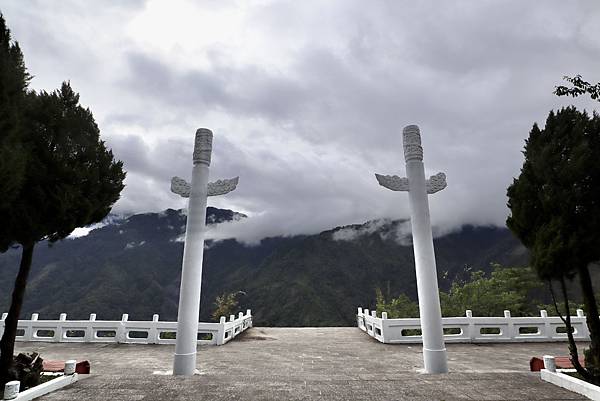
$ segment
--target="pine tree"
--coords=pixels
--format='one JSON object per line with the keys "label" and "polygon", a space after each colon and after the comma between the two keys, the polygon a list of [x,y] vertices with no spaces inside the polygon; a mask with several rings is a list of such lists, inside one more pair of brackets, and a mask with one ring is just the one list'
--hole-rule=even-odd
{"label": "pine tree", "polygon": [[[578,365],[575,341],[569,336],[572,360],[579,372],[590,381],[600,385],[600,321],[589,270],[590,264],[600,260],[600,174],[598,159],[600,152],[600,117],[596,114],[591,118],[584,112],[579,112],[573,106],[549,114],[544,129],[534,125],[526,144],[524,153],[525,159],[520,175],[508,189],[510,215],[507,220],[507,225],[531,252],[531,263],[539,276],[550,283],[554,280],[559,282],[568,306],[565,281],[577,275],[582,291],[591,341],[590,347],[586,352],[586,369]],[[571,325],[566,318],[565,323]]]}
{"label": "pine tree", "polygon": [[23,179],[26,160],[22,140],[22,113],[27,95],[26,91],[30,77],[25,67],[22,54],[18,44],[11,41],[11,34],[1,13],[0,16],[0,207],[9,203],[15,198]]}
{"label": "pine tree", "polygon": [[12,201],[0,206],[0,252],[4,252],[11,246],[20,245],[22,252],[20,267],[16,278],[9,310],[5,323],[5,331],[0,342],[0,385],[14,377],[11,368],[18,320],[24,297],[35,244],[43,240],[54,242],[67,237],[75,228],[101,221],[109,212],[123,188],[124,173],[122,162],[115,160],[112,153],[99,138],[99,130],[90,111],[79,105],[79,96],[74,92],[69,83],[63,83],[61,89],[50,93],[29,93],[23,115],[22,132],[27,159],[21,184]]}

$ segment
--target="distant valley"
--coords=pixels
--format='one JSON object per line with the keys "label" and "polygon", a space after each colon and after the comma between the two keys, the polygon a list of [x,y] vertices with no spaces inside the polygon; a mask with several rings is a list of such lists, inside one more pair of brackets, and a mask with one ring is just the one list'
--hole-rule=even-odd
{"label": "distant valley", "polygon": [[[256,246],[248,246],[231,239],[206,243],[201,306],[201,320],[209,322],[217,295],[227,292],[243,291],[239,298],[240,310],[253,309],[255,326],[340,326],[353,325],[356,306],[374,306],[376,287],[392,297],[404,292],[411,298],[417,298],[412,248],[408,239],[398,234],[406,231],[406,222],[384,220],[336,228],[313,235],[265,238]],[[99,319],[119,319],[122,313],[128,313],[131,319],[147,320],[156,312],[164,320],[176,320],[181,264],[186,215],[180,211],[170,209],[163,212],[133,215],[125,218],[113,216],[102,226],[79,238],[67,239],[52,245],[40,242],[36,248],[22,316],[38,311],[40,318],[56,318],[60,312],[68,313],[69,319],[86,318],[92,313],[97,313]],[[459,231],[438,237],[435,241],[440,287],[447,289],[455,278],[465,278],[465,271],[475,269],[489,270],[490,263],[514,266],[527,264],[527,252],[506,228],[465,226]],[[19,250],[13,249],[0,256],[0,311],[7,311],[14,278],[20,257]],[[213,224],[244,217],[230,210],[207,208],[207,222]]]}

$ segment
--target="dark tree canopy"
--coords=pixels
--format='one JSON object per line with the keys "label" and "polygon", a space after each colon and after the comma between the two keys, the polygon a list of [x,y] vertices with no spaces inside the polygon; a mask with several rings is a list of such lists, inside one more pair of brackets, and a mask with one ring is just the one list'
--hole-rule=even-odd
{"label": "dark tree canopy", "polygon": [[[600,164],[597,159],[600,154],[600,116],[594,113],[591,119],[586,112],[579,112],[573,106],[549,114],[544,129],[534,125],[526,144],[524,153],[525,159],[520,175],[508,189],[508,203],[511,213],[507,220],[507,225],[530,251],[532,265],[540,277],[547,280],[556,305],[552,281],[559,281],[564,300],[565,310],[559,314],[566,326],[572,363],[582,377],[595,384],[600,384],[600,319],[594,291],[588,266],[600,259]],[[573,278],[576,274],[580,283],[591,341],[589,348],[585,352],[585,368],[579,363],[577,346],[572,336],[568,295],[564,280]]]}
{"label": "dark tree canopy", "polygon": [[85,109],[79,105],[79,97],[66,82],[61,89],[51,93],[43,92],[29,96],[25,139],[29,156],[24,179],[17,197],[8,208],[0,209],[0,220],[6,223],[0,227],[0,252],[14,243],[36,242],[47,237],[51,242],[66,237],[76,228],[99,221],[107,215],[123,188],[124,174],[121,161],[115,161],[112,153],[99,138],[99,130],[89,109]]}
{"label": "dark tree canopy", "polygon": [[525,146],[525,160],[520,175],[508,189],[510,215],[506,224],[531,251],[532,265],[542,278],[556,278],[570,274],[578,267],[600,259],[600,170],[599,156],[600,152],[600,118],[596,113],[591,119],[586,112],[579,112],[573,106],[549,114],[544,129],[534,125]]}
{"label": "dark tree canopy", "polygon": [[99,137],[99,130],[90,111],[79,105],[79,97],[66,82],[60,89],[51,93],[27,91],[28,77],[19,46],[12,43],[4,19],[0,17],[0,251],[4,253],[11,245],[20,244],[22,255],[12,294],[10,307],[4,323],[4,332],[0,341],[0,389],[7,382],[21,376],[13,368],[13,355],[18,322],[33,258],[33,250],[37,242],[46,239],[52,242],[66,237],[76,228],[102,220],[119,197],[125,176],[122,162],[116,161]]}
{"label": "dark tree canopy", "polygon": [[22,54],[18,44],[12,42],[10,32],[1,13],[0,16],[0,195],[0,207],[6,205],[14,199],[22,182],[25,166],[25,153],[21,142],[22,124],[22,118],[27,86],[30,78],[25,67]]}

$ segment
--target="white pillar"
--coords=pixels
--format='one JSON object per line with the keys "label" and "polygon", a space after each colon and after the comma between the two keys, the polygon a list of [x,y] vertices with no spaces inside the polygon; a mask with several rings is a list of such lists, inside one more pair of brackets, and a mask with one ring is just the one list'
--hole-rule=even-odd
{"label": "white pillar", "polygon": [[75,373],[76,369],[76,364],[77,364],[76,360],[68,360],[65,362],[64,369],[64,374],[67,375],[71,375]]}
{"label": "white pillar", "polygon": [[555,356],[545,355],[543,357],[544,364],[544,368],[549,371],[552,372],[556,372]]}
{"label": "white pillar", "polygon": [[18,396],[20,389],[20,382],[18,381],[11,381],[7,383],[6,382],[4,389],[3,399],[6,400],[16,399]]}
{"label": "white pillar", "polygon": [[197,129],[194,150],[194,163],[192,175],[191,190],[189,198],[180,292],[176,345],[173,369],[173,374],[190,376],[194,374],[196,367],[196,353],[199,316],[201,283],[207,198],[208,194],[208,180],[212,146],[212,133],[209,129]]}
{"label": "white pillar", "polygon": [[419,129],[416,125],[409,125],[403,129],[404,149],[409,186],[409,201],[411,216],[411,223],[420,315],[420,320],[422,331],[424,367],[426,373],[448,373],[446,349],[443,338],[443,333],[436,267],[428,201],[428,189],[424,171],[423,158]]}

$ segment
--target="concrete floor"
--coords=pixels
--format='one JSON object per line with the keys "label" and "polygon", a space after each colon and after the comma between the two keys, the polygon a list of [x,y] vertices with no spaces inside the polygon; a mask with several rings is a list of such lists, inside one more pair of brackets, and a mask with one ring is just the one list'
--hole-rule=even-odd
{"label": "concrete floor", "polygon": [[252,328],[224,346],[199,346],[198,363],[200,374],[190,378],[178,378],[152,373],[171,369],[173,346],[155,345],[18,343],[18,351],[38,351],[45,359],[88,359],[91,363],[92,375],[72,386],[40,398],[42,400],[318,400],[581,400],[586,398],[541,381],[538,373],[529,373],[529,358],[546,354],[564,355],[568,353],[566,343],[496,344],[477,345],[469,344],[447,344],[450,373],[445,375],[426,375],[418,372],[422,365],[420,345],[391,345],[381,344],[356,328]]}

